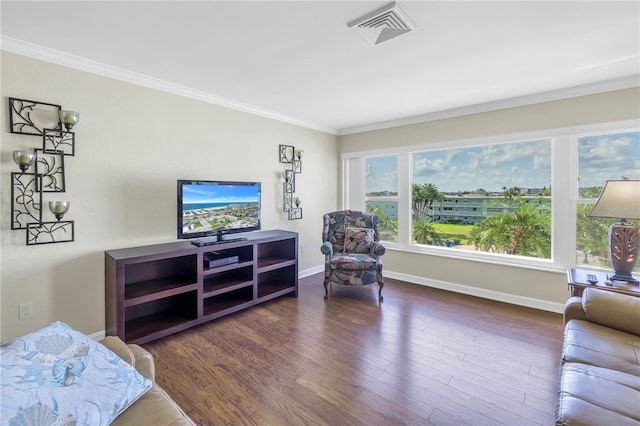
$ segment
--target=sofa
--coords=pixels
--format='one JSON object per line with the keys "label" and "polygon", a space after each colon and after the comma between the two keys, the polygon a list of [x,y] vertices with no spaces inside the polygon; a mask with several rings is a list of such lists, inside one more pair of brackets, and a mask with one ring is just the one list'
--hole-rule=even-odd
{"label": "sofa", "polygon": [[152,355],[138,345],[126,344],[117,337],[110,336],[99,342],[61,322],[57,322],[38,330],[0,344],[0,402],[0,425],[130,425],[177,426],[194,424],[182,410],[155,382],[155,367]]}
{"label": "sofa", "polygon": [[564,338],[560,371],[560,383],[556,413],[556,425],[640,425],[640,298],[615,292],[593,288],[586,288],[581,297],[572,297],[566,302],[564,312]]}
{"label": "sofa", "polygon": [[125,425],[152,425],[156,426],[165,425],[178,426],[195,424],[171,398],[155,382],[155,365],[152,355],[141,347],[134,344],[126,344],[116,336],[107,336],[101,343],[128,363],[135,367],[138,372],[152,381],[152,387],[143,395],[116,418],[111,424],[116,426]]}

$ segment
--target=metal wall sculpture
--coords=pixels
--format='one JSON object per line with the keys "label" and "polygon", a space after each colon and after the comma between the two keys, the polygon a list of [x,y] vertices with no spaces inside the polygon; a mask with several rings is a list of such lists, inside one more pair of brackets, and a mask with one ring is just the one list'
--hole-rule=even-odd
{"label": "metal wall sculpture", "polygon": [[303,150],[296,150],[294,146],[284,145],[279,145],[279,162],[290,166],[282,172],[283,181],[283,211],[288,213],[288,220],[302,219],[301,197],[295,195],[295,175],[302,173],[302,163],[301,159],[303,155]]}
{"label": "metal wall sculpture", "polygon": [[[43,221],[43,193],[64,193],[66,189],[65,174],[65,156],[75,156],[75,133],[70,131],[79,119],[79,113],[62,109],[59,105],[9,97],[9,121],[11,133],[41,137],[41,147],[14,151],[13,157],[21,172],[11,172],[11,230],[26,230],[26,245],[36,245],[74,241],[74,221],[62,220],[63,215],[68,211],[69,201],[49,201],[49,208],[57,221]],[[34,166],[34,172],[28,172],[30,166]]]}

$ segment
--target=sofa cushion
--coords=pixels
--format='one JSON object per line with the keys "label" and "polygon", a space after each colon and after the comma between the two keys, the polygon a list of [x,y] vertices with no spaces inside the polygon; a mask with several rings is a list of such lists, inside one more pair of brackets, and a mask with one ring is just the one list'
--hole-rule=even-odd
{"label": "sofa cushion", "polygon": [[112,424],[112,426],[139,425],[169,425],[173,426],[190,425],[194,424],[174,401],[155,383],[152,388],[140,398],[136,402],[131,408],[121,413]]}
{"label": "sofa cushion", "polygon": [[556,425],[637,425],[640,420],[640,377],[621,372],[588,365],[571,363],[562,366],[560,381],[560,389],[556,414]]}
{"label": "sofa cushion", "polygon": [[592,322],[605,326],[620,330],[640,336],[640,298],[629,295],[600,290],[593,288],[586,288],[582,297],[583,308],[587,319]]}
{"label": "sofa cushion", "polygon": [[0,348],[2,374],[0,424],[75,424],[108,425],[125,409],[151,388],[152,382],[141,375],[129,364],[101,344],[61,322],[57,322],[33,333],[5,342]]}
{"label": "sofa cushion", "polygon": [[631,374],[640,377],[640,366],[638,362],[640,358],[640,336],[617,330],[587,321],[579,320],[570,320],[565,328],[562,361],[566,363],[573,362],[597,366]]}

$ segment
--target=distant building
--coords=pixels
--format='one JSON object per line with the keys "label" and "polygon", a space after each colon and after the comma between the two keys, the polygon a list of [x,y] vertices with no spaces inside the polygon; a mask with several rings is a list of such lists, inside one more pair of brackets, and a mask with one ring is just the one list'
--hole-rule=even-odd
{"label": "distant building", "polygon": [[[502,194],[479,195],[478,194],[458,195],[446,194],[443,203],[435,202],[428,211],[428,218],[433,221],[443,223],[474,224],[481,222],[487,217],[502,214],[508,211],[514,207],[506,204]],[[397,211],[397,203],[394,201],[377,201],[369,200],[366,204],[374,208],[380,208],[382,213],[392,220],[397,220],[398,216]],[[546,196],[524,195],[522,199],[524,203],[532,203],[542,205],[549,209],[551,205],[551,197]]]}
{"label": "distant building", "polygon": [[[441,203],[436,202],[430,209],[428,213],[430,219],[435,222],[446,223],[475,224],[480,222],[487,217],[503,214],[513,208],[505,203],[505,198],[501,195],[489,195],[485,196],[469,195],[458,196],[456,195],[445,195],[445,200]],[[522,199],[524,203],[531,203],[543,205],[550,209],[551,197],[531,196],[525,196]]]}

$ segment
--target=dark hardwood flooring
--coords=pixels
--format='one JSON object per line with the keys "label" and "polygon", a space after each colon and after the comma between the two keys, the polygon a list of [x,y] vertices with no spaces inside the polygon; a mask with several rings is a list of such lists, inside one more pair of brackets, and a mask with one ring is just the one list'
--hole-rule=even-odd
{"label": "dark hardwood flooring", "polygon": [[232,425],[498,425],[549,425],[554,423],[562,333],[561,315],[458,294],[390,279],[386,280],[383,303],[377,301],[377,284],[366,287],[332,286],[330,299],[325,301],[321,274],[300,280],[299,298],[283,297],[216,321],[143,345],[156,359],[156,380],[197,424]]}

